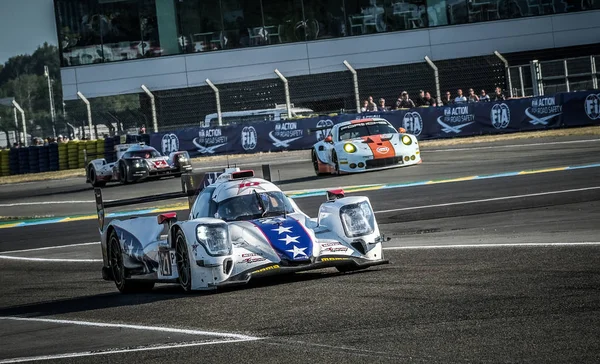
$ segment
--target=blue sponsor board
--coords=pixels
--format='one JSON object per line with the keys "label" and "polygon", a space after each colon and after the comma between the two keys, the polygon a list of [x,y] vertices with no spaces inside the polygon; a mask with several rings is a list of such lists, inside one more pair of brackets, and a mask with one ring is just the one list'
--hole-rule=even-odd
{"label": "blue sponsor board", "polygon": [[357,119],[380,117],[388,120],[397,128],[402,127],[422,140],[517,132],[575,126],[600,125],[600,90],[579,92],[561,93],[552,95],[492,102],[454,104],[442,107],[419,108],[376,113],[344,114],[333,116],[322,116],[303,119],[262,122],[240,125],[206,128],[194,127],[152,134],[150,138],[151,145],[166,155],[171,152],[186,150],[193,157],[222,154],[237,154],[308,149],[327,135],[331,126],[341,122]]}

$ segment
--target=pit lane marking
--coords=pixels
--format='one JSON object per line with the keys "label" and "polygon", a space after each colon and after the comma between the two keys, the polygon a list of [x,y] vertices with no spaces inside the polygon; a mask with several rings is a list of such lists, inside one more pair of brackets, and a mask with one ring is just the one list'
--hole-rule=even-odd
{"label": "pit lane marking", "polygon": [[177,343],[122,349],[111,349],[96,351],[89,351],[37,356],[14,358],[0,360],[0,363],[13,363],[68,358],[103,355],[134,352],[158,350],[207,345],[225,344],[261,340],[265,338],[234,333],[175,328],[156,326],[149,326],[125,324],[106,323],[74,320],[34,318],[4,316],[0,316],[0,320],[37,322],[67,325],[75,325],[89,327],[111,328],[137,330],[150,331],[165,333],[185,334],[195,336],[203,336],[219,338],[214,340],[189,342],[185,343]]}

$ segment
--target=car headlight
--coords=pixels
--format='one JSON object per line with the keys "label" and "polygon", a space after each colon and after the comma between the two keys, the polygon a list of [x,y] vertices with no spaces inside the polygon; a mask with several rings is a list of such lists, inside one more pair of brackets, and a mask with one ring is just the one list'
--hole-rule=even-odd
{"label": "car headlight", "polygon": [[374,229],[374,215],[369,203],[365,201],[361,203],[346,205],[340,208],[340,217],[347,237],[357,237],[367,235],[373,233]]}
{"label": "car headlight", "polygon": [[356,148],[353,144],[349,143],[345,143],[343,148],[345,152],[350,153],[352,153],[356,152]]}
{"label": "car headlight", "polygon": [[143,166],[141,162],[139,161],[135,161],[134,166],[136,168],[141,168]]}
{"label": "car headlight", "polygon": [[184,163],[188,161],[188,156],[185,154],[179,154],[178,156],[178,160],[180,163]]}
{"label": "car headlight", "polygon": [[407,135],[403,135],[405,136],[402,136],[401,140],[403,144],[407,145],[407,146],[412,144],[412,138]]}
{"label": "car headlight", "polygon": [[205,247],[209,255],[216,256],[230,255],[232,250],[232,245],[229,239],[227,224],[212,224],[208,225],[199,225],[196,229],[197,241]]}

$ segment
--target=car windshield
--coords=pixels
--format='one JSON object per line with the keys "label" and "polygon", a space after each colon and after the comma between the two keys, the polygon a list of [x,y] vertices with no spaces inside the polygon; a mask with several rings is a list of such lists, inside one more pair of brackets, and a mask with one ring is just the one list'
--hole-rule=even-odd
{"label": "car windshield", "polygon": [[154,158],[159,157],[161,156],[159,152],[155,150],[149,149],[146,150],[132,151],[127,154],[129,154],[129,158]]}
{"label": "car windshield", "polygon": [[392,134],[397,132],[388,122],[384,121],[374,121],[372,122],[365,122],[353,124],[350,124],[340,127],[339,132],[339,140],[343,140],[359,138],[367,136],[386,134]]}
{"label": "car windshield", "polygon": [[217,217],[226,221],[231,221],[250,220],[265,217],[279,216],[284,214],[293,212],[293,208],[285,195],[281,192],[272,191],[274,192],[258,192],[246,195],[232,197],[219,203],[217,209]]}

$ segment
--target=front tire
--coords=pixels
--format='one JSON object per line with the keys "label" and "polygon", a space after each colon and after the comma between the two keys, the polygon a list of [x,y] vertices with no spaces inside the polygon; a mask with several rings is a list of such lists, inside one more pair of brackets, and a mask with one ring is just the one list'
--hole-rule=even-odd
{"label": "front tire", "polygon": [[89,170],[88,177],[90,182],[93,187],[104,187],[106,184],[106,182],[102,181],[98,181],[97,178],[95,171],[93,168],[90,168]]}
{"label": "front tire", "polygon": [[127,174],[128,170],[127,166],[122,163],[120,163],[119,168],[119,172],[120,182],[123,184],[127,184],[129,183]]}
{"label": "front tire", "polygon": [[179,275],[178,280],[180,287],[186,292],[190,292],[192,283],[190,262],[189,255],[189,251],[184,233],[180,229],[176,234],[176,238],[175,242],[176,246],[176,254],[178,274]]}
{"label": "front tire", "polygon": [[114,230],[110,233],[108,246],[110,250],[109,253],[110,259],[109,263],[114,282],[118,290],[122,293],[133,293],[146,292],[152,290],[156,282],[146,281],[137,281],[127,278],[127,275],[123,260],[123,254],[119,240],[116,232]]}

